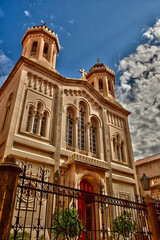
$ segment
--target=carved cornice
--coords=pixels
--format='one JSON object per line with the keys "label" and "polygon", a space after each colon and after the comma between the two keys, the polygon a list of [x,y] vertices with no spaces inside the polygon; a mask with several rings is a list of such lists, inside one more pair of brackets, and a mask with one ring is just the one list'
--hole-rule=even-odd
{"label": "carved cornice", "polygon": [[34,89],[34,90],[50,97],[53,97],[53,90],[56,86],[54,85],[50,82],[37,76],[38,75],[33,75],[33,74],[29,72],[28,74],[27,72],[27,83],[28,87]]}
{"label": "carved cornice", "polygon": [[121,129],[125,129],[125,119],[121,117],[116,114],[113,113],[109,111],[107,111],[108,122],[109,124],[117,127]]}
{"label": "carved cornice", "polygon": [[82,155],[78,154],[73,154],[71,157],[70,155],[67,163],[68,165],[74,162],[78,162],[88,164],[86,165],[91,165],[97,167],[107,169],[109,169],[109,167],[108,163],[103,160],[98,159]]}
{"label": "carved cornice", "polygon": [[102,108],[99,104],[99,103],[94,100],[85,90],[76,90],[68,89],[64,89],[64,94],[67,96],[75,96],[73,97],[78,96],[83,97],[88,100],[88,103],[89,101],[92,105],[93,107],[94,105],[97,110],[102,110]]}

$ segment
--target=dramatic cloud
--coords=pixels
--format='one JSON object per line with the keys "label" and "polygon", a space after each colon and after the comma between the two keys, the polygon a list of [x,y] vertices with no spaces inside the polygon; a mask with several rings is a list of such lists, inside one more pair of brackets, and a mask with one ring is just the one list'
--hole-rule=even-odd
{"label": "dramatic cloud", "polygon": [[121,85],[117,89],[117,93],[118,99],[122,104],[125,108],[132,112],[129,118],[130,128],[135,159],[139,159],[148,156],[156,154],[160,152],[160,86],[160,18],[153,27],[147,29],[142,35],[147,38],[147,43],[137,46],[136,52],[121,60],[119,64],[120,78]]}
{"label": "dramatic cloud", "polygon": [[13,67],[13,63],[12,62],[3,52],[3,51],[0,50],[0,87],[1,87],[8,76],[8,75]]}
{"label": "dramatic cloud", "polygon": [[24,12],[25,16],[29,17],[30,16],[30,12],[28,10],[24,10]]}

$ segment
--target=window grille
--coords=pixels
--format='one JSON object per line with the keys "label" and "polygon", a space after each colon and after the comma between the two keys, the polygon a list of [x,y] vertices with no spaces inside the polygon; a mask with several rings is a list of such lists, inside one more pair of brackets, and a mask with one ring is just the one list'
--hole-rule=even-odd
{"label": "window grille", "polygon": [[67,114],[66,123],[66,145],[69,146],[73,146],[73,115],[72,117],[71,113],[68,112]]}
{"label": "window grille", "polygon": [[26,130],[28,133],[30,131],[31,117],[31,109],[29,109],[27,121]]}
{"label": "window grille", "polygon": [[90,128],[90,152],[94,154],[97,154],[97,146],[96,131],[96,127],[94,127],[93,124]]}
{"label": "window grille", "polygon": [[34,134],[37,134],[38,126],[38,119],[39,115],[38,117],[38,112],[37,110],[35,117],[34,118],[33,131]]}
{"label": "window grille", "polygon": [[79,116],[78,131],[78,148],[81,150],[85,150],[85,113],[82,108],[81,108],[79,112]]}

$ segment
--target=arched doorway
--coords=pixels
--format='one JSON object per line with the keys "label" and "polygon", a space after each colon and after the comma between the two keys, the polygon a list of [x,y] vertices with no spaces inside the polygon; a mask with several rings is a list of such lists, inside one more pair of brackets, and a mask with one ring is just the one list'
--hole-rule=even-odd
{"label": "arched doorway", "polygon": [[[83,222],[82,222],[85,227],[86,231],[85,233],[82,233],[82,239],[92,239],[96,240],[95,223],[95,211],[94,196],[93,194],[89,194],[89,193],[93,193],[94,191],[93,187],[91,183],[85,179],[83,179],[80,183],[80,190],[86,191],[89,192],[88,194],[84,192],[82,192],[82,199],[79,200],[79,211],[81,218]],[[86,238],[86,234],[87,236],[89,238]]]}

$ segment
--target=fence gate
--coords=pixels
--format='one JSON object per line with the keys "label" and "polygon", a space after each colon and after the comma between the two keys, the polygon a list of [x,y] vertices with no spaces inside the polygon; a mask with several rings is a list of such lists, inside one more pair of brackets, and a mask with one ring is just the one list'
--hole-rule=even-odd
{"label": "fence gate", "polygon": [[18,239],[27,240],[31,239],[42,240],[59,240],[63,239],[74,240],[151,240],[151,233],[149,227],[146,206],[144,202],[140,203],[138,200],[130,201],[108,196],[102,194],[102,191],[98,194],[91,192],[67,187],[50,183],[48,175],[49,171],[39,168],[39,173],[35,178],[29,173],[32,166],[21,163],[21,167],[23,168],[23,172],[20,176],[17,192],[17,196],[10,235],[10,239]]}

